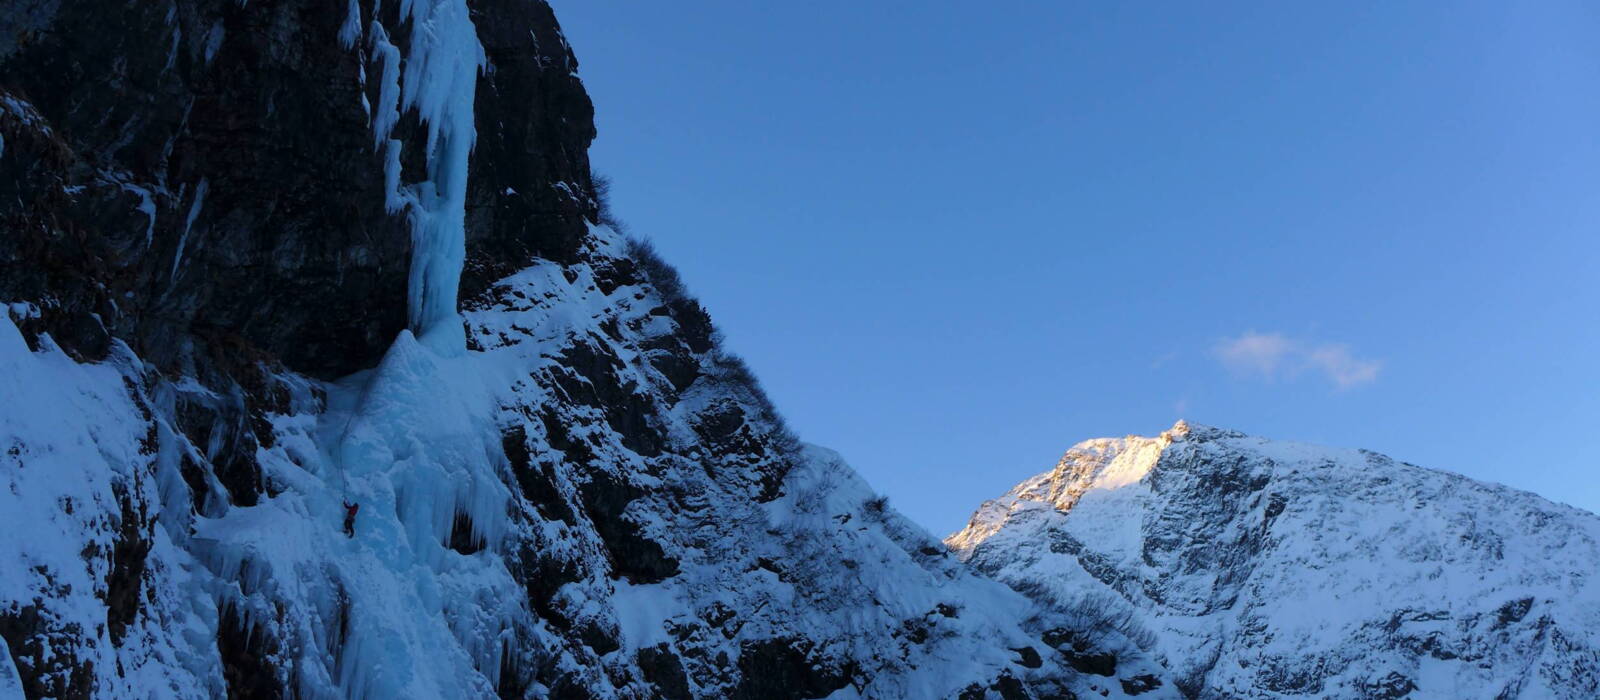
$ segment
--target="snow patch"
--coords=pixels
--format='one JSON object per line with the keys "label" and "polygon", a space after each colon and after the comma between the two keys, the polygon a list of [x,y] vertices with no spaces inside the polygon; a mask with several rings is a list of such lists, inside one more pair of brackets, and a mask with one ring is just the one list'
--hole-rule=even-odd
{"label": "snow patch", "polygon": [[133,193],[141,199],[137,209],[145,214],[147,221],[145,243],[147,247],[153,242],[153,229],[156,221],[157,211],[150,191],[143,187],[129,183],[123,182],[120,185],[123,190]]}

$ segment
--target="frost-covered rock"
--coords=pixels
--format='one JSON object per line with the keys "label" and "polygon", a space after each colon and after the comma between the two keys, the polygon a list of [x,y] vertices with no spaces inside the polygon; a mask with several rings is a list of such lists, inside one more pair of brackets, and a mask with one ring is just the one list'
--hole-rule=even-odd
{"label": "frost-covered rock", "polygon": [[1023,482],[1003,497],[983,503],[966,528],[945,540],[960,556],[1045,605],[1078,619],[1077,628],[1117,628],[1163,660],[1186,693],[1201,698],[1339,697],[1344,698],[1595,698],[1600,690],[1600,517],[1515,490],[1394,461],[1377,453],[1276,442],[1182,422],[1155,438],[1092,439],[1070,449],[1055,469]]}

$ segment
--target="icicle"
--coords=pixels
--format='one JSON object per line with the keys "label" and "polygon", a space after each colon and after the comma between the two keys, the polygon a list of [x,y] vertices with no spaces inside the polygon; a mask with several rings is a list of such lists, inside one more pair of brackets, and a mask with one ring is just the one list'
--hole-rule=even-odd
{"label": "icicle", "polygon": [[341,45],[346,49],[352,48],[359,37],[361,29],[360,16],[360,8],[358,0],[349,0],[347,7],[347,16],[340,29],[339,38]]}

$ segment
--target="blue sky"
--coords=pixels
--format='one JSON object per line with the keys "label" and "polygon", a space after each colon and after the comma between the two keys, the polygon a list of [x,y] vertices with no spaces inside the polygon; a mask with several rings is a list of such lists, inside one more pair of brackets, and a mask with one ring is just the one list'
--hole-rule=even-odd
{"label": "blue sky", "polygon": [[613,206],[636,234],[651,238],[677,267],[804,439],[838,449],[900,509],[941,535],[962,525],[977,503],[1050,466],[1069,445],[1089,437],[1160,432],[1180,417],[1269,437],[1368,448],[1600,511],[1600,127],[1600,6],[1578,2],[1185,3],[639,2],[556,0],[598,113],[593,163],[614,180]]}

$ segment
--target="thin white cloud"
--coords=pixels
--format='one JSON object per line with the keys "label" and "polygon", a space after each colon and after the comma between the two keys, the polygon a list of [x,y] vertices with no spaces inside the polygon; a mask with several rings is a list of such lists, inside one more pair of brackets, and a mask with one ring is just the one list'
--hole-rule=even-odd
{"label": "thin white cloud", "polygon": [[1291,338],[1281,333],[1261,333],[1250,331],[1237,337],[1225,339],[1217,344],[1214,350],[1216,357],[1232,371],[1269,379],[1293,376],[1305,371],[1319,373],[1341,390],[1376,381],[1382,366],[1381,361],[1355,357],[1349,345],[1338,343],[1310,343]]}
{"label": "thin white cloud", "polygon": [[1356,358],[1352,355],[1349,346],[1341,344],[1329,344],[1314,348],[1308,353],[1306,359],[1312,367],[1321,371],[1341,389],[1347,389],[1354,386],[1375,381],[1381,367],[1381,362],[1374,360],[1364,360]]}
{"label": "thin white cloud", "polygon": [[1286,360],[1296,351],[1296,343],[1278,333],[1263,334],[1250,331],[1236,338],[1223,340],[1216,348],[1217,355],[1225,365],[1236,371],[1258,374],[1269,378],[1277,375],[1286,364]]}

